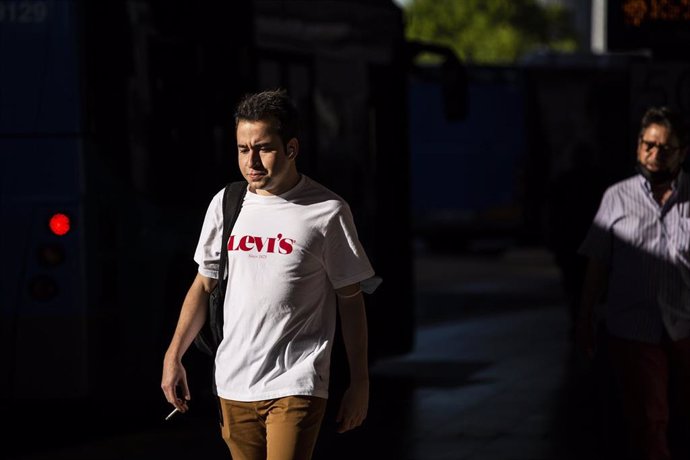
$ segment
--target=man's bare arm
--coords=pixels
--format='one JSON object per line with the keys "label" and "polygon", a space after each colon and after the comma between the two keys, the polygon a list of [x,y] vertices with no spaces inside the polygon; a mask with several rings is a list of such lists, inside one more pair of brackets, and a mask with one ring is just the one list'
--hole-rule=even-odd
{"label": "man's bare arm", "polygon": [[338,306],[345,349],[349,366],[350,384],[343,397],[337,419],[338,425],[338,432],[344,432],[352,429],[362,424],[367,415],[369,395],[368,344],[368,327],[363,296],[358,283],[337,290]]}
{"label": "man's bare arm", "polygon": [[164,359],[161,386],[167,400],[183,413],[188,409],[186,401],[191,397],[187,383],[186,374],[182,361],[182,357],[192,343],[206,320],[207,314],[207,307],[210,293],[216,285],[217,280],[197,274],[184,300],[173,337],[167,350]]}

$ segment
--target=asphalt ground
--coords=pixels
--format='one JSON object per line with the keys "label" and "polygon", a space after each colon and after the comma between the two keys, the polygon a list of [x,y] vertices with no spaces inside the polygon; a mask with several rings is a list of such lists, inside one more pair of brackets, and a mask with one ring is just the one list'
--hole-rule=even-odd
{"label": "asphalt ground", "polygon": [[[315,454],[314,460],[369,459],[424,460],[562,460],[619,458],[621,437],[605,369],[597,362],[584,362],[572,350],[568,315],[560,286],[560,275],[549,254],[541,248],[515,248],[501,253],[440,255],[421,252],[415,258],[417,325],[413,352],[374,363],[371,370],[371,405],[365,425],[346,434],[336,434],[334,418],[340,389],[334,388]],[[105,401],[70,402],[13,401],[5,406],[6,423],[10,424],[9,440],[5,442],[8,459],[36,460],[185,459],[226,459],[231,458],[219,434],[213,398],[199,397],[194,411],[163,421],[169,410],[166,402],[134,401],[114,408]]]}

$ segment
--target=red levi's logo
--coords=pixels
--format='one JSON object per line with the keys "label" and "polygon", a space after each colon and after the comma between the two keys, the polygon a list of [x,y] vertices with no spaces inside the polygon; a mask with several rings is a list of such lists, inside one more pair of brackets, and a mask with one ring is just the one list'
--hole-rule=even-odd
{"label": "red levi's logo", "polygon": [[295,239],[285,238],[280,233],[273,237],[263,237],[246,235],[242,236],[232,235],[229,240],[227,247],[228,251],[242,251],[246,252],[255,251],[261,253],[267,253],[290,254],[293,250]]}

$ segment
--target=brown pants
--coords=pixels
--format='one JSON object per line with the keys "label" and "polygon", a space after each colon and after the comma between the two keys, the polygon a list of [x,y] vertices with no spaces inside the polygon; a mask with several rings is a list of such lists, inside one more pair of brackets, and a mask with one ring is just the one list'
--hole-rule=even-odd
{"label": "brown pants", "polygon": [[[690,441],[687,431],[690,423],[690,338],[674,342],[667,337],[659,344],[652,344],[609,337],[609,355],[621,394],[623,407],[630,430],[630,449],[633,457],[647,460],[688,459]],[[669,449],[669,427],[675,429],[678,434],[674,439],[673,450]]]}
{"label": "brown pants", "polygon": [[233,460],[307,460],[311,459],[325,411],[327,401],[322,398],[307,396],[291,396],[282,398],[253,402],[241,402],[219,398],[223,417],[222,436],[230,450]]}

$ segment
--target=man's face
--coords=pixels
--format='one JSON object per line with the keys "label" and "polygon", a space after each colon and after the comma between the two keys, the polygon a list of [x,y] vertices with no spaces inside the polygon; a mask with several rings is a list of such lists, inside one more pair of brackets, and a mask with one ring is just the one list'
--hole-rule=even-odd
{"label": "man's face", "polygon": [[666,127],[656,124],[651,124],[642,133],[638,141],[637,157],[640,165],[653,173],[667,171],[675,174],[679,169],[685,157],[685,150],[680,148],[676,136],[672,135]]}
{"label": "man's face", "polygon": [[249,184],[250,189],[261,195],[279,195],[290,189],[294,184],[296,173],[294,165],[294,157],[289,158],[286,154],[282,141],[270,122],[262,121],[248,121],[240,120],[237,126],[236,134],[238,149],[238,164],[242,174]]}

